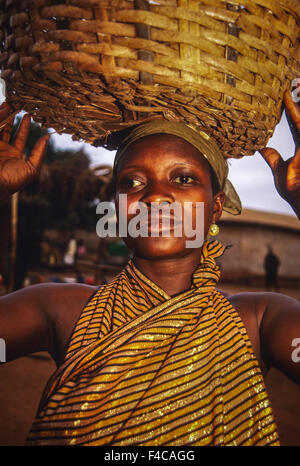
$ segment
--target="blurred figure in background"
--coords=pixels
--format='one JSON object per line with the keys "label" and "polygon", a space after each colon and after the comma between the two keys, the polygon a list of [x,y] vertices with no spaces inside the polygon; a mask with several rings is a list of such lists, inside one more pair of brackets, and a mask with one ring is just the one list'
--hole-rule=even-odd
{"label": "blurred figure in background", "polygon": [[64,265],[68,267],[72,267],[75,265],[75,261],[77,248],[77,242],[76,238],[74,234],[72,234],[69,240],[67,247],[66,252],[64,256]]}
{"label": "blurred figure in background", "polygon": [[85,258],[86,256],[87,251],[85,243],[83,239],[79,239],[78,241],[76,255],[76,260],[81,260]]}
{"label": "blurred figure in background", "polygon": [[271,245],[267,245],[268,251],[264,259],[265,279],[266,290],[269,291],[273,289],[275,291],[279,291],[278,282],[278,269],[280,265],[280,262],[278,258],[274,253],[272,249]]}

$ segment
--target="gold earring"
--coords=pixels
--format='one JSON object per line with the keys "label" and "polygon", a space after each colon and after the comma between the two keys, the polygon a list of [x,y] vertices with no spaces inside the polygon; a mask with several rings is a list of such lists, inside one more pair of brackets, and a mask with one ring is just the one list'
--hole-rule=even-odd
{"label": "gold earring", "polygon": [[209,234],[210,236],[214,236],[218,235],[220,230],[218,225],[216,223],[212,223],[214,224],[211,224],[209,230]]}

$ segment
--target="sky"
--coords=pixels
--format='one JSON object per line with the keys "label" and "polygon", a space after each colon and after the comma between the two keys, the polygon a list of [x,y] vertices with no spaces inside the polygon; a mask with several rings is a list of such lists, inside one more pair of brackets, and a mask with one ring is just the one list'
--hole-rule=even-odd
{"label": "sky", "polygon": [[[243,207],[269,212],[295,215],[291,207],[278,194],[274,185],[273,176],[270,168],[260,154],[257,152],[252,156],[245,156],[241,159],[229,159],[229,179],[233,184],[241,199]],[[89,156],[93,165],[100,164],[112,164],[115,152],[106,150],[102,148],[97,148],[83,142],[73,142],[71,136],[66,134],[60,135],[56,133],[51,136],[58,147],[65,148],[67,147],[83,149]],[[277,126],[272,137],[266,146],[276,148],[285,160],[294,155],[295,147],[285,114],[284,112],[282,118]]]}

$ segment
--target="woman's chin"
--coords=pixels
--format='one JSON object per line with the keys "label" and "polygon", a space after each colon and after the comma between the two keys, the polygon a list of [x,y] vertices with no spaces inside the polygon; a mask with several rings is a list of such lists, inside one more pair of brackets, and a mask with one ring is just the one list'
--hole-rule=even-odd
{"label": "woman's chin", "polygon": [[143,238],[142,237],[134,238],[124,238],[124,240],[127,245],[132,251],[134,256],[150,260],[167,259],[178,258],[186,255],[189,251],[186,246],[186,239],[181,237],[150,237],[152,236]]}

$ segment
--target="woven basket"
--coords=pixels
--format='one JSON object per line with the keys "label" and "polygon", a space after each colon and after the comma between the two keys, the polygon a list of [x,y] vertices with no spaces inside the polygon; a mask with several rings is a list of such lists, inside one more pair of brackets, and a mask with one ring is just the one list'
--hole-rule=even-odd
{"label": "woven basket", "polygon": [[15,110],[23,109],[31,114],[36,121],[61,133],[71,133],[75,139],[114,149],[119,131],[140,121],[156,118],[183,121],[215,137],[227,158],[253,154],[256,150],[265,146],[281,116],[283,92],[291,87],[292,80],[300,75],[300,0],[220,0],[67,0],[63,1],[39,0],[0,0],[1,14],[1,44],[0,67],[7,86],[7,100]]}

